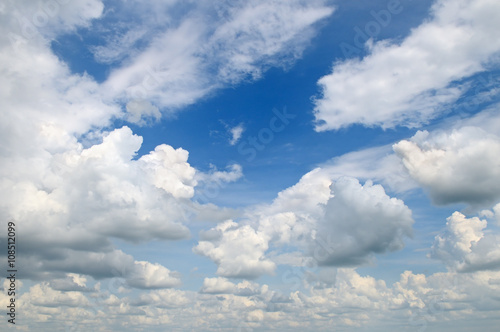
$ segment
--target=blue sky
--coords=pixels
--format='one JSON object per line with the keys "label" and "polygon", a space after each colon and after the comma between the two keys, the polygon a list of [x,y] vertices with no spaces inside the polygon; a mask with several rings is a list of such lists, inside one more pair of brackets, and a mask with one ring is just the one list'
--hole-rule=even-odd
{"label": "blue sky", "polygon": [[[0,219],[17,224],[17,328],[23,330],[114,331],[333,331],[444,331],[495,330],[500,316],[500,227],[499,5],[492,0],[268,1],[149,1],[56,0],[49,2],[11,1],[0,6],[3,35],[0,40],[2,120]],[[5,281],[0,301],[6,305],[12,299]],[[0,243],[6,243],[6,226],[1,229]]]}

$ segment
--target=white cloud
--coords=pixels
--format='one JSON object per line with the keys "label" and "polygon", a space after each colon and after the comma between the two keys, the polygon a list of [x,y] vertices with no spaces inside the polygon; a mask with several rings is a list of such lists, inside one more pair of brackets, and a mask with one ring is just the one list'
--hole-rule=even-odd
{"label": "white cloud", "polygon": [[188,156],[188,152],[181,148],[175,149],[168,145],[163,144],[156,147],[155,150],[146,155],[142,156],[140,160],[142,168],[146,170],[151,180],[157,188],[160,188],[171,194],[177,198],[191,198],[194,194],[194,187],[197,183],[194,179],[195,173],[195,169],[190,166],[187,162]]}
{"label": "white cloud", "polygon": [[261,65],[283,65],[273,57],[285,55],[293,60],[299,57],[305,45],[313,33],[311,26],[318,21],[330,15],[333,9],[324,5],[325,1],[311,1],[307,3],[299,1],[279,1],[273,2],[257,1],[250,4],[240,2],[228,11],[223,24],[217,27],[210,39],[211,47],[209,51],[213,54],[221,52],[214,58],[218,59],[218,76],[225,82],[237,82],[249,75],[255,78],[260,77],[262,70]]}
{"label": "white cloud", "polygon": [[220,186],[224,183],[235,182],[243,176],[243,171],[241,165],[237,164],[232,164],[227,166],[227,171],[220,171],[212,164],[210,171],[203,173],[201,172],[197,173],[196,178],[198,181],[206,184],[210,184]]}
{"label": "white cloud", "polygon": [[394,151],[402,160],[411,177],[417,181],[420,185],[429,191],[431,197],[436,204],[466,203],[474,207],[489,207],[500,200],[500,160],[498,156],[500,152],[500,138],[477,127],[463,127],[449,132],[434,132],[420,131],[410,140],[404,140],[394,145]]}
{"label": "white cloud", "polygon": [[455,270],[462,272],[468,272],[482,270],[500,270],[500,235],[496,232],[486,231],[487,225],[487,220],[481,220],[477,217],[469,218],[459,212],[455,212],[447,220],[445,231],[436,236],[431,253],[431,257],[442,260],[446,265]]}
{"label": "white cloud", "polygon": [[137,29],[129,30],[121,34],[116,34],[111,37],[110,38],[105,46],[101,45],[91,47],[91,50],[96,60],[101,63],[110,64],[122,60],[130,55],[129,53],[143,38],[147,37],[147,29],[144,27]]}
{"label": "white cloud", "polygon": [[240,139],[245,129],[244,130],[243,124],[240,124],[236,126],[232,128],[231,127],[229,131],[231,135],[231,137],[229,143],[230,145],[234,146]]}
{"label": "white cloud", "polygon": [[399,250],[404,247],[403,238],[412,236],[412,226],[413,222],[411,211],[401,200],[387,196],[382,186],[368,182],[361,186],[357,180],[350,178],[341,178],[333,183],[331,187],[333,196],[326,205],[325,216],[317,227],[317,233],[314,237],[314,243],[311,252],[312,256],[317,255],[318,251],[323,251],[324,259],[319,264],[340,266],[345,265],[357,265],[366,262],[372,254]]}
{"label": "white cloud", "polygon": [[95,291],[95,290],[87,288],[86,283],[88,279],[84,276],[72,273],[68,273],[65,278],[58,279],[54,279],[50,280],[49,285],[52,289],[62,291],[73,291],[86,292]]}
{"label": "white cloud", "polygon": [[[157,35],[144,53],[132,52],[128,64],[114,72],[124,71],[124,88],[150,87],[161,103],[156,106],[140,99],[129,102],[126,116],[93,79],[85,75],[72,75],[67,66],[55,57],[49,48],[51,37],[86,25],[101,14],[104,5],[96,0],[55,1],[61,5],[60,15],[27,39],[14,16],[4,15],[12,9],[10,3],[0,4],[2,34],[0,38],[0,97],[3,109],[0,136],[0,219],[17,222],[21,241],[18,259],[24,266],[18,275],[30,288],[17,280],[19,311],[23,315],[21,327],[27,330],[138,330],[212,330],[265,329],[288,331],[343,329],[359,326],[384,330],[388,322],[406,328],[414,310],[424,310],[441,319],[494,325],[499,306],[500,276],[497,272],[498,238],[466,221],[444,235],[440,256],[472,273],[446,273],[427,276],[405,272],[394,286],[350,269],[320,268],[316,275],[309,273],[300,292],[279,284],[278,289],[245,280],[237,283],[221,277],[204,279],[200,292],[167,289],[181,284],[181,274],[159,264],[140,260],[114,247],[115,239],[136,242],[182,239],[189,235],[188,223],[195,218],[194,213],[217,220],[228,215],[235,218],[200,233],[200,241],[194,250],[216,262],[220,276],[250,278],[275,272],[280,251],[292,250],[290,261],[301,263],[312,258],[330,265],[348,265],[364,263],[377,253],[400,249],[405,236],[410,234],[412,220],[409,209],[398,199],[389,197],[381,186],[341,177],[348,167],[368,155],[372,160],[384,153],[376,150],[340,158],[332,169],[317,169],[305,175],[297,184],[279,193],[272,204],[249,207],[242,212],[193,203],[200,185],[228,183],[244,176],[240,165],[232,165],[224,171],[199,172],[188,163],[188,151],[163,144],[140,158],[135,158],[143,140],[126,127],[104,131],[116,117],[142,124],[158,119],[158,106],[187,104],[222,84],[232,84],[249,77],[257,78],[270,66],[281,66],[281,56],[296,60],[312,32],[311,25],[333,11],[321,2],[283,1],[234,4],[218,13],[221,22],[188,17],[161,24],[165,33],[147,31],[144,36]],[[352,169],[350,176],[392,180],[397,188],[404,180],[391,178],[379,168],[401,169],[390,155],[370,170]],[[160,19],[175,1],[152,1],[147,13]],[[165,72],[152,72],[145,85],[140,74],[145,67],[137,59],[151,60]],[[193,41],[208,40],[206,53],[194,53],[189,41],[177,43],[193,31]],[[106,61],[119,61],[127,57],[111,47],[99,50]],[[19,0],[29,18],[40,8]],[[136,36],[124,34],[125,46],[136,47]],[[175,75],[164,85],[154,79],[156,74]],[[157,60],[165,50],[166,60],[175,59],[171,68]],[[205,58],[220,47],[220,57],[207,63]],[[5,308],[10,298],[0,291],[0,305]],[[105,279],[120,280],[120,287],[107,286]],[[175,50],[162,43],[174,41],[184,48]],[[216,83],[196,80],[207,73]],[[499,218],[498,205],[486,216]],[[462,245],[462,251],[453,251],[452,240]],[[432,301],[439,301],[443,310],[436,313]],[[163,96],[163,89],[173,87],[172,94]],[[449,282],[452,278],[459,279],[459,287]],[[0,229],[0,239],[5,239],[5,228]],[[129,1],[136,9],[142,3]],[[204,30],[209,21],[209,37]],[[429,314],[416,318],[428,320]],[[193,94],[181,94],[193,88]]]}
{"label": "white cloud", "polygon": [[[142,242],[154,239],[169,240],[187,238],[190,230],[183,224],[197,212],[190,200],[194,195],[198,177],[217,182],[232,181],[242,176],[241,166],[234,165],[226,172],[201,173],[188,164],[188,151],[163,144],[137,160],[135,156],[143,141],[127,127],[104,132],[112,120],[123,116],[120,106],[104,98],[100,86],[89,76],[71,74],[67,66],[58,60],[50,48],[50,38],[63,30],[67,31],[86,24],[100,13],[102,6],[89,7],[94,1],[74,1],[66,8],[68,16],[55,18],[58,26],[46,24],[39,33],[13,40],[9,39],[13,33],[22,33],[3,13],[0,22],[6,33],[0,37],[1,82],[0,95],[4,111],[0,134],[2,141],[0,159],[1,217],[23,226],[24,244],[21,258],[31,268],[22,272],[22,278],[54,280],[53,287],[60,290],[81,290],[82,286],[64,277],[70,272],[96,279],[119,277],[129,286],[140,288],[157,288],[178,286],[181,280],[177,273],[157,264],[136,261],[132,256],[114,248],[111,239],[116,238],[134,242]],[[158,117],[158,110],[150,104],[138,101],[129,105],[129,119],[139,122]],[[197,205],[203,211],[204,205]]]}
{"label": "white cloud", "polygon": [[[67,66],[58,60],[50,48],[50,38],[56,34],[88,24],[89,20],[98,17],[102,8],[97,1],[73,1],[60,8],[60,16],[54,16],[54,22],[40,28],[40,32],[29,36],[22,36],[22,29],[6,13],[13,10],[8,3],[0,21],[5,33],[0,38],[0,57],[2,74],[0,88],[3,110],[0,136],[2,143],[0,159],[1,217],[26,226],[23,231],[25,242],[20,258],[31,268],[22,272],[24,278],[38,280],[54,280],[54,288],[81,290],[82,286],[64,277],[71,272],[97,279],[117,277],[123,278],[130,286],[142,288],[172,287],[179,284],[179,275],[162,266],[146,262],[136,262],[132,256],[114,248],[111,237],[137,242],[155,239],[182,239],[190,235],[185,223],[195,211],[190,206],[189,200],[195,193],[197,171],[187,163],[188,151],[164,145],[135,161],[135,155],[143,141],[126,126],[107,133],[103,130],[115,117],[122,117],[120,106],[105,99],[99,85],[89,76],[71,74]],[[136,121],[142,121],[144,117],[157,115],[153,106],[140,103]],[[23,6],[32,10],[37,10],[31,6]]]}
{"label": "white cloud", "polygon": [[147,101],[143,100],[133,100],[126,104],[127,115],[128,114],[127,120],[132,123],[135,123],[139,125],[143,125],[157,121],[161,118],[161,114],[158,108]]}
{"label": "white cloud", "polygon": [[342,266],[358,266],[370,261],[374,254],[398,250],[404,248],[403,237],[411,236],[413,219],[410,211],[401,200],[387,196],[382,186],[368,182],[363,186],[355,179],[345,177],[333,180],[319,168],[305,175],[296,185],[281,192],[272,204],[252,207],[248,208],[243,220],[239,223],[227,221],[201,234],[199,244],[194,248],[194,252],[208,257],[218,265],[217,273],[222,276],[231,277],[254,278],[263,274],[272,274],[276,267],[269,257],[275,257],[279,261],[282,256],[268,253],[269,247],[278,248],[284,246],[296,247],[301,253],[297,253],[303,260],[313,258],[319,265]]}
{"label": "white cloud", "polygon": [[[337,269],[335,281],[327,287],[316,288],[312,283],[303,291],[292,291],[280,286],[280,290],[274,290],[269,286],[245,281],[235,284],[223,279],[205,279],[204,285],[227,284],[229,287],[219,287],[214,293],[185,291],[173,289],[155,290],[121,297],[103,292],[99,294],[70,291],[65,292],[55,290],[45,283],[36,284],[19,297],[20,309],[26,312],[23,323],[29,326],[29,330],[73,326],[87,330],[97,330],[96,321],[104,328],[127,331],[145,327],[153,331],[161,331],[167,328],[185,328],[206,331],[221,329],[271,329],[275,331],[292,331],[367,328],[373,331],[386,331],[388,326],[398,330],[426,328],[431,331],[442,330],[442,321],[455,331],[468,331],[471,325],[487,330],[496,328],[496,312],[500,307],[497,298],[500,291],[500,272],[487,271],[467,273],[448,272],[425,275],[406,271],[402,272],[398,281],[391,285],[372,276],[362,275],[354,269]],[[0,305],[6,304],[9,298],[2,292],[0,296]],[[60,319],[48,319],[56,314]]]}
{"label": "white cloud", "polygon": [[326,170],[316,169],[303,177],[298,184],[280,193],[269,209],[260,210],[259,230],[267,234],[277,243],[297,246],[305,257],[313,258],[317,264],[339,266],[364,264],[372,258],[373,254],[402,249],[403,245],[403,238],[412,234],[411,226],[413,222],[410,211],[401,200],[387,196],[382,186],[373,184],[369,181],[363,186],[355,178],[343,177],[332,179]]}
{"label": "white cloud", "polygon": [[138,288],[152,289],[159,288],[167,288],[181,285],[180,277],[177,273],[173,273],[166,268],[158,264],[154,264],[144,261],[139,261],[134,263],[134,268],[127,280],[128,285]]}
{"label": "white cloud", "polygon": [[496,204],[493,208],[494,213],[497,221],[497,224],[500,225],[500,203]]}
{"label": "white cloud", "polygon": [[214,294],[232,294],[234,291],[236,285],[225,278],[219,277],[214,278],[204,278],[202,289],[200,291],[201,293]]}
{"label": "white cloud", "polygon": [[265,285],[261,287],[259,284],[245,280],[237,284],[233,283],[227,279],[222,277],[217,277],[213,278],[205,278],[200,293],[205,294],[234,294],[240,296],[250,296],[259,294],[264,293],[268,289]]}
{"label": "white cloud", "polygon": [[162,289],[140,294],[138,300],[132,302],[133,305],[138,306],[148,306],[172,309],[175,308],[184,307],[189,304],[193,302],[192,296],[190,296],[190,292],[186,292],[181,290],[175,289]]}
{"label": "white cloud", "polygon": [[[214,90],[228,84],[235,84],[246,79],[257,79],[269,66],[281,66],[300,57],[301,53],[314,33],[314,24],[332,13],[333,9],[319,0],[306,3],[298,0],[280,1],[270,3],[265,1],[223,3],[225,5],[202,3],[190,7],[186,14],[166,25],[158,23],[163,20],[145,20],[143,24],[153,25],[149,44],[141,53],[133,52],[130,60],[122,62],[122,66],[113,71],[104,85],[107,95],[127,101],[149,99],[163,111],[171,112],[182,106],[190,104]],[[130,33],[125,33],[122,41],[112,41],[108,49],[100,46],[98,54],[113,54],[117,44],[132,43]],[[170,21],[169,10],[165,10],[163,16]]]}
{"label": "white cloud", "polygon": [[333,178],[338,178],[342,176],[347,176],[365,180],[371,180],[382,184],[387,188],[395,192],[404,192],[418,187],[417,183],[410,177],[400,158],[394,154],[391,145],[386,145],[347,153],[338,157],[336,157],[321,165],[322,169]]}
{"label": "white cloud", "polygon": [[[146,262],[134,262],[133,257],[113,248],[110,237],[139,242],[155,239],[181,239],[189,236],[189,230],[183,223],[196,213],[189,200],[194,194],[197,172],[187,161],[188,153],[180,148],[176,150],[167,145],[160,145],[155,150],[137,160],[132,159],[142,143],[142,138],[133,134],[128,127],[113,130],[102,138],[102,142],[85,149],[65,132],[49,127],[43,129],[43,136],[32,145],[33,150],[38,154],[37,144],[47,144],[49,151],[54,148],[54,155],[47,152],[35,156],[37,161],[34,168],[27,167],[24,160],[13,161],[8,159],[0,185],[10,190],[3,190],[1,216],[26,226],[23,238],[29,239],[24,247],[24,260],[34,267],[25,273],[28,278],[58,276],[64,273],[77,273],[98,278],[124,277],[130,286],[142,288],[172,287],[180,283],[179,277],[164,267]],[[210,178],[214,177],[219,181],[228,181],[234,179],[233,173],[207,174],[198,172],[200,177]],[[241,176],[241,169],[235,166],[232,170]],[[61,142],[58,137],[65,138]]]}
{"label": "white cloud", "polygon": [[99,18],[102,14],[104,6],[101,0],[60,0],[41,2],[35,7],[30,0],[21,0],[19,1],[6,3],[5,12],[10,12],[9,17],[2,17],[2,21],[10,21],[9,33],[7,36],[12,40],[28,40],[32,41],[42,35],[46,37],[51,38],[58,34],[73,30],[79,27],[87,27],[93,19]]}
{"label": "white cloud", "polygon": [[58,291],[51,288],[49,286],[46,282],[41,284],[37,284],[31,288],[29,294],[31,295],[28,303],[36,306],[59,307],[57,306],[80,307],[90,307],[90,301],[82,293],[74,291],[64,292]]}
{"label": "white cloud", "polygon": [[227,277],[237,277],[253,279],[263,274],[272,274],[275,268],[275,264],[268,259],[265,258],[264,254],[268,248],[268,241],[261,233],[257,232],[249,225],[240,225],[230,220],[220,224],[212,229],[215,238],[208,240],[200,240],[199,244],[193,248],[194,252],[208,257],[218,265],[217,273],[222,276]]}
{"label": "white cloud", "polygon": [[362,59],[351,59],[335,63],[332,73],[321,78],[318,82],[322,90],[321,95],[316,101],[315,111],[317,123],[316,131],[337,129],[358,123],[368,126],[378,126],[389,128],[400,125],[412,127],[422,124],[444,112],[444,106],[457,100],[467,89],[466,83],[461,85],[456,82],[482,71],[488,66],[490,61],[496,62],[495,54],[500,51],[499,25],[495,15],[500,9],[500,3],[489,0],[439,0],[432,6],[432,17],[416,28],[400,43],[385,40],[367,45],[370,53]]}
{"label": "white cloud", "polygon": [[458,120],[455,122],[450,122],[455,124],[453,128],[458,129],[458,128],[467,126],[478,127],[489,133],[494,135],[498,135],[498,128],[500,128],[500,104],[497,103],[468,118]]}

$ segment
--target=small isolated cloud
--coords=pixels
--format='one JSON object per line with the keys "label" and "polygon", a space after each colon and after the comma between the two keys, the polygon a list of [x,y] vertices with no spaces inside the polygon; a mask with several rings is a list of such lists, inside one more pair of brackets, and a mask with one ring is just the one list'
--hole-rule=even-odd
{"label": "small isolated cloud", "polygon": [[242,136],[243,133],[245,129],[243,125],[244,124],[240,124],[235,127],[229,129],[229,133],[231,134],[231,137],[229,141],[229,144],[232,146],[236,145]]}
{"label": "small isolated cloud", "polygon": [[220,171],[212,164],[210,171],[206,172],[197,172],[196,177],[197,181],[202,183],[209,184],[222,185],[222,183],[227,183],[236,181],[242,177],[243,173],[241,165],[237,164],[231,164],[226,167],[226,171]]}

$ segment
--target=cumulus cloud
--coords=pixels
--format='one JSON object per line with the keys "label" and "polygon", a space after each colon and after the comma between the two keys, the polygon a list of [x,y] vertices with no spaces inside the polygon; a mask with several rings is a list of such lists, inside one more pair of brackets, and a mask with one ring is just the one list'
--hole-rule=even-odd
{"label": "cumulus cloud", "polygon": [[63,292],[56,290],[52,289],[47,283],[40,283],[42,284],[37,284],[30,289],[29,293],[31,296],[28,303],[35,306],[46,307],[56,307],[60,306],[71,307],[90,307],[90,302],[86,296],[80,292],[74,291],[69,291]]}
{"label": "cumulus cloud", "polygon": [[[283,58],[295,61],[314,32],[314,24],[334,11],[322,1],[225,2],[189,4],[212,8],[204,18],[196,10],[185,17],[164,16],[178,1],[152,1],[145,7],[138,1],[129,1],[134,11],[148,10],[143,18],[162,23],[150,30],[131,33],[127,24],[121,37],[95,50],[96,57],[117,67],[103,88],[86,74],[76,75],[50,51],[50,42],[58,35],[96,22],[103,12],[103,4],[96,0],[55,1],[30,6],[25,0],[0,4],[0,25],[5,33],[0,36],[0,98],[3,110],[0,128],[0,220],[11,220],[21,226],[18,258],[24,267],[17,276],[31,286],[28,290],[19,280],[16,300],[23,315],[22,327],[29,330],[61,329],[110,330],[202,330],[269,329],[278,331],[344,329],[354,326],[385,327],[388,322],[405,326],[417,309],[428,313],[435,300],[443,304],[442,318],[450,320],[459,318],[485,324],[496,320],[500,279],[498,272],[498,239],[466,218],[454,217],[454,223],[433,250],[453,268],[472,273],[446,273],[427,276],[404,272],[399,282],[392,286],[351,269],[320,267],[317,274],[308,274],[301,290],[290,291],[285,284],[277,288],[245,280],[239,282],[225,278],[254,278],[275,272],[279,265],[298,264],[313,259],[325,266],[359,265],[370,261],[374,254],[402,249],[404,237],[411,235],[411,212],[402,201],[388,196],[382,186],[341,176],[350,165],[367,155],[373,160],[385,152],[376,150],[340,158],[332,169],[317,169],[303,176],[297,184],[279,193],[273,203],[249,207],[243,211],[232,211],[193,202],[201,186],[235,181],[243,176],[242,167],[234,164],[223,170],[198,171],[188,163],[189,152],[163,143],[142,157],[137,156],[143,140],[128,127],[109,129],[116,118],[142,125],[158,120],[161,107],[173,108],[190,103],[221,86],[259,77],[270,66],[281,66]],[[157,263],[142,261],[115,247],[116,240],[137,243],[154,240],[182,240],[190,235],[188,224],[195,217],[216,220],[231,218],[201,233],[194,251],[211,259],[217,266],[218,277],[204,279],[199,292],[173,289],[181,284],[181,274]],[[370,171],[352,169],[353,177],[382,179],[389,176],[378,169],[391,165],[390,170],[401,170],[390,155]],[[107,278],[120,280],[118,291],[105,283]],[[11,299],[0,291],[0,305],[5,308]],[[498,205],[484,216],[499,218]],[[480,135],[479,141],[496,142],[496,137]],[[40,22],[39,9],[49,17],[47,23]],[[5,241],[5,228],[0,228],[0,242]],[[140,98],[144,90],[154,103]],[[143,35],[152,43],[139,43]],[[394,317],[395,309],[402,313],[402,318]],[[115,104],[121,96],[127,103]],[[403,178],[393,181],[398,188]],[[449,281],[458,278],[459,287]],[[117,49],[131,46],[125,53]]]}
{"label": "cumulus cloud", "polygon": [[[366,328],[378,331],[386,330],[388,325],[401,329],[410,328],[434,328],[433,323],[454,321],[458,323],[458,331],[466,331],[470,329],[469,323],[487,330],[496,328],[496,313],[500,306],[497,299],[500,288],[500,272],[487,271],[468,273],[445,272],[426,275],[405,271],[400,274],[399,279],[392,285],[368,275],[363,275],[352,269],[341,268],[337,270],[336,280],[328,287],[316,288],[311,285],[300,291],[291,291],[281,286],[279,291],[269,286],[246,281],[236,284],[223,279],[205,279],[204,286],[210,287],[225,284],[229,286],[212,288],[213,292],[197,292],[172,289],[153,290],[121,297],[112,294],[101,297],[91,293],[53,290],[47,283],[36,284],[18,299],[26,312],[24,324],[28,325],[30,330],[50,327],[56,329],[61,326],[73,326],[86,329],[97,328],[95,320],[106,316],[106,326],[114,330],[130,330],[146,327],[150,330],[163,330],[167,327],[174,329],[179,327],[207,331],[223,327],[231,329],[271,329],[277,331],[291,331]],[[4,293],[0,293],[0,304],[4,305],[8,299]],[[59,319],[46,319],[57,312]],[[242,292],[237,289],[251,289]]]}
{"label": "cumulus cloud", "polygon": [[[156,263],[137,261],[131,256],[115,248],[111,239],[120,239],[137,243],[155,239],[176,240],[187,238],[190,233],[185,223],[197,213],[206,210],[204,205],[192,203],[199,179],[204,184],[234,181],[243,175],[240,165],[231,165],[227,171],[214,170],[206,174],[195,169],[188,163],[188,152],[181,148],[176,149],[166,144],[159,145],[152,151],[138,158],[136,154],[142,144],[142,137],[133,134],[130,128],[105,129],[117,118],[125,118],[138,124],[146,124],[159,118],[159,108],[143,100],[133,100],[125,106],[127,113],[102,91],[101,86],[86,74],[72,74],[67,65],[59,60],[50,49],[50,41],[58,35],[88,25],[102,14],[103,6],[101,2],[92,0],[66,2],[58,1],[43,3],[38,7],[29,6],[20,2],[3,4],[0,23],[6,33],[0,36],[1,81],[0,92],[4,110],[0,133],[2,143],[0,156],[1,192],[0,216],[5,220],[13,220],[17,225],[24,224],[23,235],[25,244],[19,254],[23,261],[32,268],[21,271],[21,277],[34,280],[52,280],[51,286],[57,291],[91,291],[69,276],[78,275],[95,279],[110,278],[122,278],[126,286],[145,289],[180,286],[180,275]],[[41,15],[49,16],[44,24],[34,19],[43,19]],[[222,213],[211,205],[212,214]]]}
{"label": "cumulus cloud", "polygon": [[[350,178],[341,178],[332,184],[331,188],[333,196],[326,205],[325,215],[318,226],[313,240],[317,242],[321,239],[326,242],[322,250],[326,251],[324,259],[320,261],[321,264],[339,266],[363,264],[373,254],[399,250],[404,247],[403,238],[412,236],[412,226],[413,222],[411,211],[401,200],[387,196],[382,186],[367,182],[362,187],[357,180]],[[312,256],[318,253],[318,242],[312,250]]]}
{"label": "cumulus cloud", "polygon": [[194,187],[197,183],[194,179],[195,173],[195,169],[190,166],[187,162],[188,156],[188,152],[181,148],[175,149],[168,145],[163,144],[156,147],[155,150],[140,158],[141,166],[148,171],[150,177],[155,186],[164,190],[177,198],[191,198],[194,194]]}
{"label": "cumulus cloud", "polygon": [[[191,292],[186,292],[181,290],[175,289],[162,289],[140,294],[137,300],[132,300],[131,304],[135,306],[146,306],[164,308],[171,309],[184,307],[189,304],[193,302],[193,297]],[[123,300],[119,300],[118,299],[119,303],[123,303]]]}
{"label": "cumulus cloud", "polygon": [[439,0],[432,7],[432,17],[416,28],[400,43],[386,40],[367,43],[368,55],[361,59],[348,59],[334,64],[332,73],[321,78],[318,82],[321,88],[321,95],[315,102],[316,127],[317,131],[336,129],[355,124],[388,128],[400,125],[414,127],[436,117],[444,111],[444,106],[457,100],[467,89],[467,84],[460,81],[484,70],[489,65],[498,61],[496,54],[500,49],[498,21],[492,13],[500,11],[499,3],[488,0],[462,0],[458,1]]}
{"label": "cumulus cloud", "polygon": [[394,145],[394,151],[402,160],[411,177],[417,181],[421,186],[428,190],[433,201],[437,204],[466,203],[474,207],[489,207],[500,200],[500,160],[498,156],[500,152],[500,138],[494,134],[490,134],[477,127],[463,127],[449,132],[434,132],[420,131],[410,140],[404,140]]}
{"label": "cumulus cloud", "polygon": [[[398,250],[404,247],[403,239],[412,235],[412,227],[413,221],[410,209],[400,200],[387,196],[382,186],[367,182],[363,187],[356,179],[344,177],[333,181],[323,170],[317,169],[305,175],[296,185],[281,192],[271,205],[248,208],[241,222],[228,221],[200,234],[201,238],[199,244],[194,248],[194,252],[208,257],[218,265],[217,274],[227,277],[255,278],[260,275],[273,273],[276,267],[268,251],[270,247],[292,246],[299,250],[296,254],[299,259],[316,259],[316,264],[332,266],[357,266],[366,263],[372,259],[374,254]],[[277,254],[276,259],[283,261],[281,256]]]}
{"label": "cumulus cloud", "polygon": [[[128,127],[114,130],[103,137],[102,142],[85,149],[76,140],[68,139],[68,146],[60,146],[62,142],[51,138],[63,133],[46,129],[48,139],[37,141],[41,144],[57,143],[53,154],[45,153],[38,157],[36,173],[16,183],[17,178],[22,177],[27,168],[10,166],[10,172],[3,168],[4,176],[0,183],[4,189],[1,216],[26,227],[22,237],[30,240],[23,246],[22,259],[32,264],[32,268],[25,271],[25,277],[36,279],[59,276],[69,272],[100,278],[123,277],[129,286],[141,288],[162,288],[180,285],[179,276],[162,266],[145,262],[135,262],[133,257],[113,248],[110,238],[120,238],[128,241],[139,242],[155,239],[172,240],[186,238],[190,232],[184,224],[196,211],[192,209],[189,199],[194,195],[195,179],[197,171],[189,165],[187,150],[173,148],[165,144],[136,160],[133,159],[142,142],[142,138],[133,134]],[[228,180],[220,173],[221,181]]]}
{"label": "cumulus cloud", "polygon": [[436,236],[430,256],[442,260],[446,265],[455,270],[462,272],[468,272],[482,270],[496,270],[500,269],[500,237],[496,232],[486,231],[487,225],[487,221],[476,217],[468,218],[459,212],[455,212],[447,219],[446,228],[442,233]]}
{"label": "cumulus cloud", "polygon": [[252,279],[264,274],[272,274],[275,268],[275,264],[263,255],[268,248],[268,242],[264,236],[254,230],[251,226],[247,225],[242,226],[230,220],[216,226],[212,229],[213,237],[209,239],[200,241],[198,245],[193,248],[194,252],[208,257],[218,265],[217,273],[222,276],[227,277],[239,277]]}
{"label": "cumulus cloud", "polygon": [[204,278],[202,289],[200,291],[201,293],[218,294],[225,294],[223,293],[229,294],[233,293],[236,285],[225,278],[219,277],[214,278]]}
{"label": "cumulus cloud", "polygon": [[161,288],[167,288],[181,285],[180,274],[172,272],[166,268],[158,264],[154,264],[144,261],[138,261],[134,263],[134,268],[127,280],[128,285],[138,288],[150,289]]}

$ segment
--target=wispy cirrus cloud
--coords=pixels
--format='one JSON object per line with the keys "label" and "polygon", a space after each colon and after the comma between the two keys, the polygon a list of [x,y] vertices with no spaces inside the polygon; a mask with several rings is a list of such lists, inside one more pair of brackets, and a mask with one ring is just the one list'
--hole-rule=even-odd
{"label": "wispy cirrus cloud", "polygon": [[[165,112],[172,112],[182,106],[188,105],[216,90],[224,86],[237,84],[242,81],[258,79],[269,68],[273,66],[281,67],[300,58],[303,50],[315,32],[315,24],[333,13],[334,9],[324,1],[316,0],[308,3],[295,1],[260,2],[239,2],[210,5],[204,2],[184,8],[180,18],[165,24],[153,23],[153,29],[145,46],[139,52],[133,51],[133,55],[113,70],[103,86],[109,95],[124,101],[147,98]],[[107,46],[100,46],[97,55],[101,59],[103,54],[112,54],[116,44],[133,44],[132,32],[126,32],[121,41],[113,41]],[[156,15],[169,15],[167,9]],[[147,25],[149,20],[141,23]]]}

